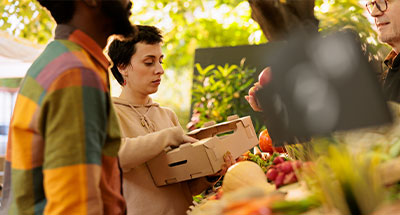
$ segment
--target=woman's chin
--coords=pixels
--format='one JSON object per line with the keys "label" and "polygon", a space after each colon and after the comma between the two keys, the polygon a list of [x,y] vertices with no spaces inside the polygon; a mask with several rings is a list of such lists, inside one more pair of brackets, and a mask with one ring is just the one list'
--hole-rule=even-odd
{"label": "woman's chin", "polygon": [[159,88],[152,90],[149,91],[149,95],[157,93],[158,89]]}

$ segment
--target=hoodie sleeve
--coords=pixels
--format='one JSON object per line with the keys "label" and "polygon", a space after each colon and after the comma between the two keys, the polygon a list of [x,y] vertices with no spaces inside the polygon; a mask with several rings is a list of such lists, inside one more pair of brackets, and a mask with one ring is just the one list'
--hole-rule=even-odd
{"label": "hoodie sleeve", "polygon": [[[208,188],[212,187],[218,181],[213,182],[209,182],[207,179],[207,177],[199,177],[201,178],[194,179],[187,181],[188,186],[191,194],[193,196],[197,195],[201,193]],[[168,112],[172,121],[173,121],[174,125],[178,126],[182,128],[179,122],[179,120],[175,112],[168,108],[165,108]]]}
{"label": "hoodie sleeve", "polygon": [[179,126],[168,128],[162,130],[145,135],[140,136],[133,138],[123,138],[122,144],[119,153],[120,164],[123,171],[127,172],[136,167],[144,163],[153,158],[164,150],[170,144],[179,142],[183,142],[183,129]]}
{"label": "hoodie sleeve", "polygon": [[217,181],[213,182],[210,182],[208,181],[206,175],[205,177],[201,177],[196,179],[189,180],[188,183],[187,181],[191,195],[193,196],[197,195],[201,193],[205,190],[215,185]]}

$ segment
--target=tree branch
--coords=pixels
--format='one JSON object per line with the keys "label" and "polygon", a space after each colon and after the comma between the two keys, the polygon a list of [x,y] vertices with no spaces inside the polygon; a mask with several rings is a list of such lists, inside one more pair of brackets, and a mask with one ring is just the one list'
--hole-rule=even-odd
{"label": "tree branch", "polygon": [[282,40],[286,38],[291,31],[301,28],[305,28],[309,31],[318,32],[318,25],[319,21],[314,17],[314,7],[315,3],[314,0],[248,0],[249,3],[252,10],[252,18],[258,22],[264,34],[270,42],[271,41]]}

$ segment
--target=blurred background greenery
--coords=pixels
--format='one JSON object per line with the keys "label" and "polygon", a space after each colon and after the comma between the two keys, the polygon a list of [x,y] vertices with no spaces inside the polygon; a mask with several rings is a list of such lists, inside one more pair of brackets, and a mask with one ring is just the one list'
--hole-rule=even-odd
{"label": "blurred background greenery", "polygon": [[[165,39],[163,51],[166,56],[165,63],[165,76],[158,93],[153,96],[154,100],[165,106],[173,108],[177,114],[183,127],[189,122],[194,52],[196,48],[258,44],[267,42],[258,25],[251,17],[251,11],[247,1],[239,0],[156,0],[152,1],[144,0],[133,0],[131,21],[136,24],[154,25],[160,28],[163,32]],[[388,47],[381,44],[377,41],[377,36],[372,26],[364,7],[365,1],[355,0],[315,0],[315,15],[320,21],[320,31],[324,34],[344,28],[351,28],[357,31],[365,48],[368,52],[371,60],[381,60],[389,51]],[[46,11],[40,7],[36,1],[26,0],[0,0],[0,10],[2,14],[0,21],[0,29],[16,36],[24,38],[39,44],[46,44],[52,38],[52,34],[55,24]],[[120,90],[118,85],[114,82],[112,86],[112,94],[117,97]],[[227,110],[227,106],[213,107],[216,109]],[[221,93],[224,93],[231,88],[221,88]],[[239,104],[236,108],[243,108]],[[239,70],[243,72],[250,70]],[[225,103],[220,105],[230,105]]]}

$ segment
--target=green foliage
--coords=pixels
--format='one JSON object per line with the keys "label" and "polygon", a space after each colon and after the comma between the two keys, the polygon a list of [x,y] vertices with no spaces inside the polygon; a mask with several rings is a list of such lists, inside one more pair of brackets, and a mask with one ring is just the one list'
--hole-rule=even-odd
{"label": "green foliage", "polygon": [[244,99],[244,97],[254,82],[253,73],[255,73],[255,69],[244,68],[242,59],[240,66],[226,64],[224,67],[220,66],[210,65],[203,69],[198,63],[196,67],[200,74],[194,78],[193,94],[194,112],[192,121],[189,127],[196,128],[201,127],[205,122],[210,121],[221,122],[226,121],[228,116],[233,115],[243,116],[250,112],[251,108]]}
{"label": "green foliage", "polygon": [[250,18],[251,14],[250,8],[247,1],[231,0],[207,1],[201,1],[197,0],[185,1],[171,0],[173,1],[154,1],[144,2],[135,6],[132,19],[136,24],[152,24],[162,29],[165,40],[164,47],[164,52],[166,56],[164,63],[170,69],[175,70],[177,74],[192,71],[193,67],[194,52],[196,48],[200,48],[224,46],[231,46],[262,43],[266,41],[257,23]]}
{"label": "green foliage", "polygon": [[256,163],[261,167],[265,174],[266,172],[267,174],[268,169],[272,164],[273,166],[273,161],[276,157],[280,156],[280,154],[275,152],[272,155],[267,158],[267,160],[262,159],[259,155],[254,155],[256,154],[250,153],[248,155],[248,160]]}
{"label": "green foliage", "polygon": [[47,11],[40,6],[37,1],[25,0],[0,0],[0,11],[2,12],[0,20],[0,29],[8,31],[10,34],[24,38],[36,43],[43,44],[47,43],[52,36],[52,30],[56,23],[52,20]]}

